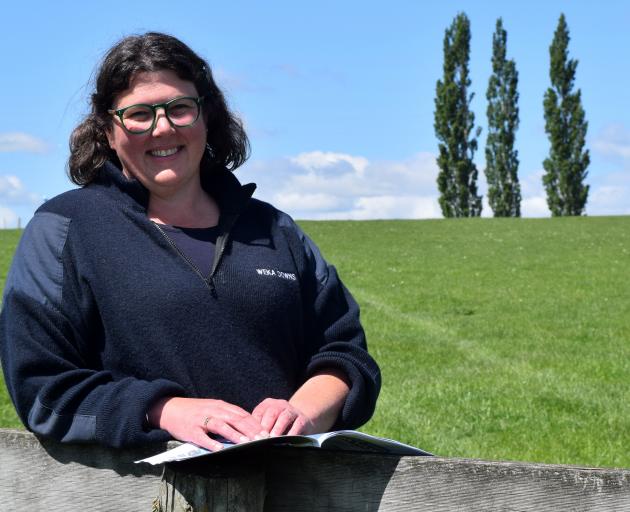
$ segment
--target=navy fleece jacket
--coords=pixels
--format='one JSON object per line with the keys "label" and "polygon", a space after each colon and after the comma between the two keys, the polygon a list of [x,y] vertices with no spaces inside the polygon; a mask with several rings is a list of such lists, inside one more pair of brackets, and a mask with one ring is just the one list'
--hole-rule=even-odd
{"label": "navy fleece jacket", "polygon": [[23,234],[6,283],[0,320],[0,354],[6,384],[22,421],[31,431],[66,442],[95,442],[117,447],[169,439],[168,432],[146,427],[145,414],[156,400],[165,396],[207,397],[223,399],[251,411],[264,397],[289,398],[302,383],[320,369],[334,367],[346,372],[352,387],[335,428],[356,428],[371,418],[380,387],[379,368],[367,352],[358,306],[340,281],[334,268],[325,262],[316,247],[287,215],[251,197],[254,185],[241,186],[229,171],[209,173],[202,186],[220,202],[220,234],[211,276],[197,272],[159,228],[146,217],[147,191],[136,181],[127,180],[115,166],[107,162],[96,182],[47,201],[37,212]]}

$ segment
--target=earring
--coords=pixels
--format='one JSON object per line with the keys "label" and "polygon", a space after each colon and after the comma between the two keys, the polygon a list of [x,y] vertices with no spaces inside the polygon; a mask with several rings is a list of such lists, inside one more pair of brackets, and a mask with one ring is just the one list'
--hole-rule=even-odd
{"label": "earring", "polygon": [[208,142],[206,145],[206,152],[210,160],[213,160],[215,156],[214,152],[212,148]]}

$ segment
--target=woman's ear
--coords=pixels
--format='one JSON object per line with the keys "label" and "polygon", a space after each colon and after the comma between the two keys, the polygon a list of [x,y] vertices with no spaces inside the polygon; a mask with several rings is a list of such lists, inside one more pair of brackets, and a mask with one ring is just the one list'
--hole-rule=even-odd
{"label": "woman's ear", "polygon": [[113,130],[111,126],[110,128],[106,129],[105,132],[108,142],[109,145],[112,150],[116,151],[115,138],[113,134]]}

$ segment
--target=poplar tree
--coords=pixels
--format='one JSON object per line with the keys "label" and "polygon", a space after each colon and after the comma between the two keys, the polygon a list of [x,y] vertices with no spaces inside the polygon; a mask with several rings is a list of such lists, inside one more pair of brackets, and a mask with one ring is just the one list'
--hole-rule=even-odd
{"label": "poplar tree", "polygon": [[465,217],[480,216],[482,207],[481,198],[477,193],[478,172],[473,160],[474,154],[477,149],[477,138],[481,129],[477,128],[475,135],[471,137],[474,127],[474,114],[469,108],[474,95],[468,92],[471,83],[468,66],[470,49],[470,23],[465,13],[460,13],[454,19],[450,27],[446,29],[443,43],[444,59],[442,80],[437,80],[436,89],[434,124],[435,132],[439,142],[439,155],[436,161],[440,169],[437,182],[440,193],[439,201],[443,215],[447,217]]}
{"label": "poplar tree", "polygon": [[488,185],[488,200],[495,217],[519,217],[521,197],[518,175],[518,152],[514,149],[515,133],[519,124],[518,94],[517,90],[518,76],[514,60],[506,60],[507,33],[504,28],[500,17],[496,23],[496,28],[493,37],[492,74],[490,78],[486,95],[488,102],[487,110],[488,124],[488,132],[485,151],[486,161],[485,173]]}
{"label": "poplar tree", "polygon": [[588,124],[585,120],[585,114],[581,104],[581,91],[572,92],[578,60],[568,59],[569,33],[564,14],[561,14],[550,48],[550,76],[552,86],[545,92],[544,101],[545,129],[551,144],[549,157],[544,160],[543,165],[546,172],[543,177],[543,183],[546,189],[548,206],[553,216],[581,215],[584,211],[590,186],[584,184],[590,159],[588,150],[584,150],[585,140]]}

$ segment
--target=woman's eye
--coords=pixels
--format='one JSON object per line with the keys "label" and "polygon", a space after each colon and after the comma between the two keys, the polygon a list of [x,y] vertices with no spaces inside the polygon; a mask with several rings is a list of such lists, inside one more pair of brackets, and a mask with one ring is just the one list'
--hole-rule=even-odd
{"label": "woman's eye", "polygon": [[146,109],[133,109],[135,110],[126,111],[124,115],[125,119],[128,119],[134,121],[144,121],[148,120],[152,118],[152,112]]}
{"label": "woman's eye", "polygon": [[169,110],[169,114],[176,115],[182,115],[188,113],[192,108],[192,106],[188,104],[176,104],[171,106]]}

